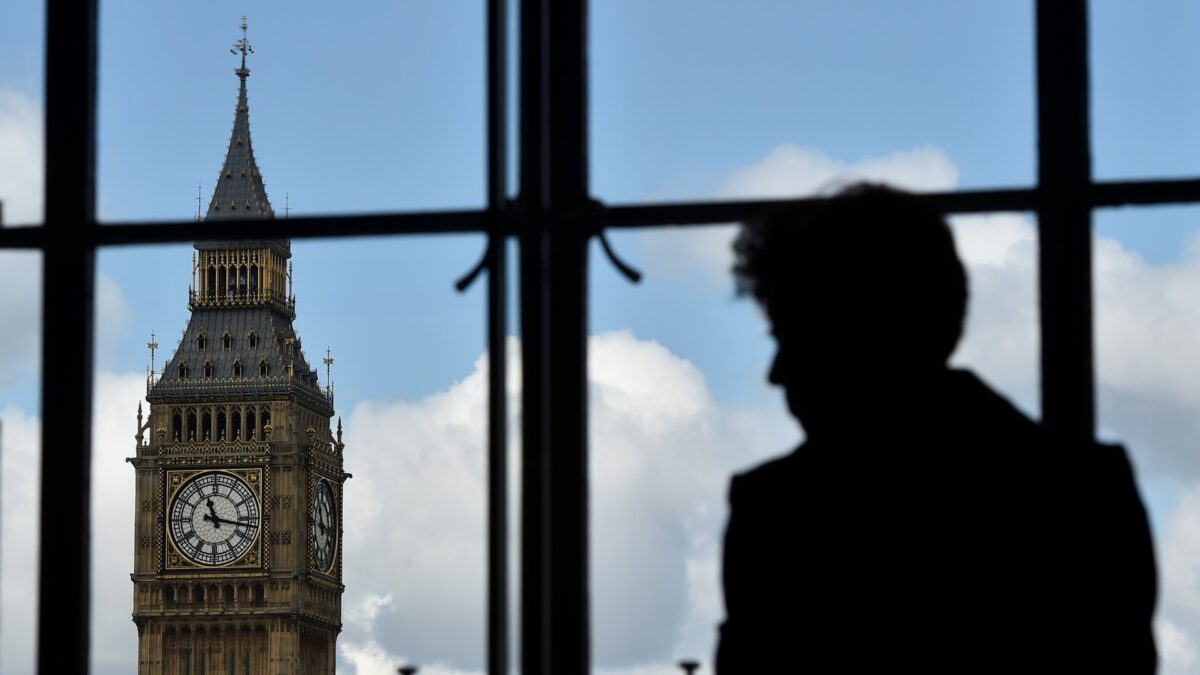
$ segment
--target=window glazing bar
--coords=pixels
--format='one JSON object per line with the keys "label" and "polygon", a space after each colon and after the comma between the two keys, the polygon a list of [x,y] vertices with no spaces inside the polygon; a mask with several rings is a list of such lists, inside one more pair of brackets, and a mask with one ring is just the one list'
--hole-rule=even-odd
{"label": "window glazing bar", "polygon": [[487,671],[491,675],[509,675],[510,663],[508,646],[509,628],[508,512],[507,379],[507,237],[504,231],[507,177],[507,39],[507,0],[488,0],[487,7],[487,196],[490,221],[487,258],[487,338],[489,359],[488,398],[488,529]]}
{"label": "window glazing bar", "polygon": [[37,670],[44,674],[86,673],[88,668],[90,604],[90,485],[94,256],[88,232],[94,225],[94,197],[97,0],[47,0],[46,11],[45,236],[43,278],[41,393],[41,475],[37,637]]}
{"label": "window glazing bar", "polygon": [[1072,434],[1090,437],[1094,434],[1094,394],[1091,266],[1091,185],[1087,45],[1087,0],[1038,0],[1036,7],[1037,89],[1038,132],[1039,212],[1039,263],[1042,399],[1043,418],[1046,424]]}
{"label": "window glazing bar", "polygon": [[520,10],[520,128],[519,187],[522,366],[522,493],[521,654],[522,674],[585,673],[589,670],[589,644],[586,392],[587,240],[596,223],[584,221],[595,212],[588,197],[587,142],[586,2],[579,0],[523,0]]}

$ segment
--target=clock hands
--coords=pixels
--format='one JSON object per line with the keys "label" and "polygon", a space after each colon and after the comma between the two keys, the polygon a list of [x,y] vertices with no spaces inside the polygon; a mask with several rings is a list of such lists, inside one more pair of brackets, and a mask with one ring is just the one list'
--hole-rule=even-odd
{"label": "clock hands", "polygon": [[210,497],[207,501],[208,514],[203,514],[202,519],[206,521],[212,522],[215,528],[219,529],[221,523],[225,523],[236,527],[240,524],[236,521],[233,521],[219,517],[216,513],[214,504]]}
{"label": "clock hands", "polygon": [[212,522],[215,528],[219,528],[221,519],[216,514],[214,505],[212,499],[208,497],[207,502],[207,507],[209,511],[209,514],[204,515],[203,519]]}
{"label": "clock hands", "polygon": [[224,523],[236,526],[236,525],[240,524],[238,522],[225,519],[219,517],[215,515],[204,514],[203,519],[214,523],[214,526],[218,528],[220,523]]}

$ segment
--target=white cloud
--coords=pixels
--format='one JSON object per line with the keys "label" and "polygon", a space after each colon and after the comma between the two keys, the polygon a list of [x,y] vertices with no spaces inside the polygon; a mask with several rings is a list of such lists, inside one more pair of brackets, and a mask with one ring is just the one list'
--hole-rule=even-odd
{"label": "white cloud", "polygon": [[[916,191],[939,191],[954,188],[959,172],[944,151],[936,147],[928,146],[905,150],[848,164],[836,160],[813,148],[784,144],[772,150],[757,163],[733,170],[712,196],[719,199],[746,199],[793,198],[824,193],[850,182],[865,180],[885,183]],[[642,240],[643,253],[652,263],[652,273],[727,286],[733,260],[730,245],[736,233],[735,225],[723,225],[658,232]]]}
{"label": "white cloud", "polygon": [[1159,609],[1155,630],[1164,675],[1193,673],[1198,659],[1197,641],[1200,636],[1200,483],[1193,483],[1182,495],[1165,520],[1158,544],[1158,558],[1160,573]]}
{"label": "white cloud", "polygon": [[9,387],[35,376],[40,348],[39,340],[41,325],[41,291],[42,257],[38,252],[0,252],[0,326],[4,326],[0,333],[0,388]]}
{"label": "white cloud", "polygon": [[[141,374],[112,375],[104,372],[97,376],[93,401],[92,522],[92,669],[100,674],[136,671],[137,633],[130,618],[132,597],[132,557],[133,471],[123,459],[133,455],[137,405],[144,393],[145,381]],[[0,537],[0,578],[3,594],[0,612],[0,674],[32,672],[36,617],[38,520],[41,470],[39,454],[41,420],[11,405],[0,414],[3,452],[2,478],[3,486]],[[46,463],[53,471],[54,461]]]}
{"label": "white cloud", "polygon": [[92,612],[91,657],[94,671],[104,673],[130,672],[136,670],[137,632],[131,619],[133,586],[129,576],[133,569],[134,548],[132,518],[136,505],[134,497],[134,470],[124,459],[135,455],[136,412],[139,402],[143,402],[146,384],[145,376],[140,373],[116,374],[101,371],[96,377],[93,411],[92,496]]}
{"label": "white cloud", "polygon": [[21,92],[8,88],[0,87],[0,200],[3,204],[3,224],[28,224],[42,221],[44,166],[42,113],[41,108],[33,99]]}
{"label": "white cloud", "polygon": [[355,604],[347,606],[343,604],[343,618],[346,623],[354,624],[363,631],[369,633],[373,630],[376,618],[384,611],[396,611],[392,601],[394,597],[391,593],[383,594],[368,593]]}
{"label": "white cloud", "polygon": [[783,144],[773,149],[762,159],[750,166],[735,169],[716,192],[716,198],[788,198],[823,193],[842,184],[858,181],[880,182],[915,191],[938,191],[952,188],[957,182],[958,170],[943,150],[932,145],[894,152],[880,157],[866,158],[851,164],[842,163],[813,148]]}
{"label": "white cloud", "polygon": [[[640,340],[627,331],[594,336],[589,342],[593,522],[592,541],[594,656],[598,668],[635,669],[686,655],[708,660],[720,608],[716,558],[724,514],[725,483],[731,470],[786,450],[797,434],[791,421],[719,405],[697,367],[653,341]],[[347,469],[355,474],[346,489],[346,538],[347,628],[340,648],[344,665],[362,674],[399,662],[399,653],[420,664],[449,669],[481,669],[484,628],[485,465],[487,357],[478,360],[472,373],[445,391],[417,402],[358,404],[347,420]],[[519,382],[519,344],[510,341],[511,382]],[[514,388],[509,406],[519,416],[519,399]]]}
{"label": "white cloud", "polygon": [[127,335],[132,324],[133,314],[119,285],[111,278],[103,273],[98,273],[96,280],[96,304],[95,327],[97,339],[95,356],[98,369],[107,369],[111,366],[117,341]]}
{"label": "white cloud", "polygon": [[1197,661],[1197,648],[1194,639],[1178,626],[1167,619],[1157,619],[1154,625],[1156,641],[1159,651],[1163,675],[1179,672],[1191,672]]}
{"label": "white cloud", "polygon": [[39,435],[41,427],[37,418],[10,404],[0,414],[0,548],[0,674],[33,673],[36,633],[35,611],[37,598],[36,573],[39,536],[37,515],[40,496]]}
{"label": "white cloud", "polygon": [[[6,251],[0,254],[0,329],[0,388],[12,387],[33,380],[37,375],[42,325],[42,255],[34,252]],[[116,340],[126,334],[131,323],[132,312],[118,284],[105,274],[98,272],[96,280],[96,312],[97,358],[102,367],[106,365]]]}
{"label": "white cloud", "polygon": [[963,338],[951,361],[955,366],[971,368],[1007,395],[1027,413],[1037,417],[1039,408],[1039,321],[1037,295],[1037,254],[1036,229],[1026,216],[1015,214],[989,214],[953,217],[950,221],[958,250],[969,275],[970,298]]}

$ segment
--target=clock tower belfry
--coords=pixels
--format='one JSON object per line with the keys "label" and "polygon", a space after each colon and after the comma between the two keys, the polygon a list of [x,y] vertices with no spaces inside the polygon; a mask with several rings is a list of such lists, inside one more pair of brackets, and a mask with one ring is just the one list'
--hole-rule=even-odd
{"label": "clock tower belfry", "polygon": [[[144,421],[139,407],[136,456],[130,459],[136,473],[133,619],[139,634],[138,673],[145,675],[333,674],[341,622],[342,570],[342,490],[345,480],[341,423],[332,431],[333,387],[321,387],[295,330],[290,241],[277,239],[257,241],[196,241],[188,300],[191,316],[173,355],[148,380],[149,416]],[[228,150],[205,220],[274,218],[252,149],[246,88],[248,43],[242,19],[243,37],[234,47],[241,56],[238,99]]]}

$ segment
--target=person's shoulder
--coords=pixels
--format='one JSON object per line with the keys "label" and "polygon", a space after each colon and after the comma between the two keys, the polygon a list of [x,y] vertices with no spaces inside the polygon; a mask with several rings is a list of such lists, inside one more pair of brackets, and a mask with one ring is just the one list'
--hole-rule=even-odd
{"label": "person's shoulder", "polygon": [[1100,441],[1049,427],[1042,423],[1037,423],[1038,450],[1049,459],[1055,460],[1078,479],[1092,481],[1099,479],[1124,482],[1133,480],[1133,468],[1126,448],[1121,444]]}
{"label": "person's shoulder", "polygon": [[765,461],[733,476],[730,485],[730,496],[731,500],[744,495],[757,495],[773,493],[795,480],[803,446],[801,447],[785,454]]}

